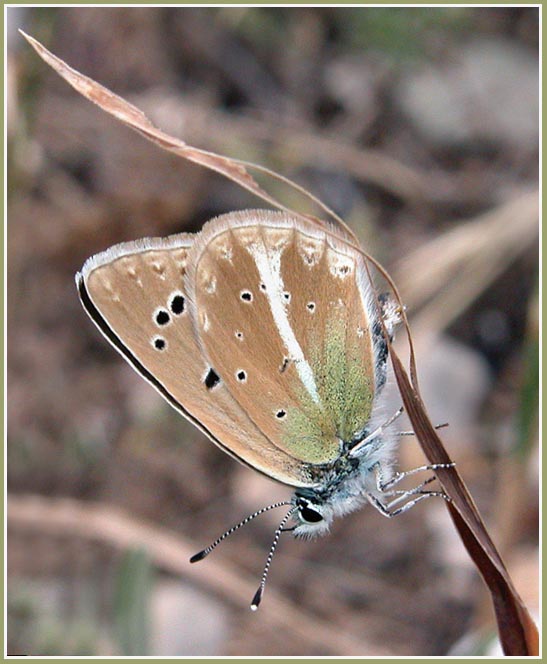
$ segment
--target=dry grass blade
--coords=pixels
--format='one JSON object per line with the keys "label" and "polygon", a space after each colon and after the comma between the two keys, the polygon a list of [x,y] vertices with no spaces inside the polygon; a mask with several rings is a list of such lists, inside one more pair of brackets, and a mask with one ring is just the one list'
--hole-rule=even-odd
{"label": "dry grass blade", "polygon": [[339,217],[331,209],[305,189],[281,175],[259,165],[233,159],[188,145],[178,138],[173,137],[157,128],[142,111],[97,82],[75,70],[48,50],[39,42],[21,30],[22,34],[45,62],[50,66],[77,91],[102,109],[158,146],[183,158],[219,173],[251,192],[274,207],[308,219],[317,224],[323,223],[312,215],[299,213],[289,209],[258,185],[246,168],[251,168],[277,179],[301,193],[331,216],[347,234],[349,241],[356,241],[353,233]]}
{"label": "dry grass blade", "polygon": [[59,58],[46,49],[42,44],[30,36],[20,31],[44,61],[48,64],[79,93],[119,120],[162,148],[188,160],[220,173],[279,209],[286,209],[282,204],[261,188],[243,166],[234,160],[219,155],[195,148],[163,132],[153,125],[143,112],[122,98],[90,78],[76,71]]}
{"label": "dry grass blade", "polygon": [[[473,500],[455,467],[438,469],[436,473],[444,490],[451,500],[447,505],[454,523],[468,552],[476,565],[490,591],[497,620],[500,640],[505,654],[515,656],[533,656],[539,653],[539,638],[537,629],[528,611],[516,590],[501,558],[487,531]],[[405,409],[424,452],[430,463],[452,463],[428,416],[419,394],[413,387],[399,358],[391,347],[390,353],[395,374]]]}
{"label": "dry grass blade", "polygon": [[[463,543],[483,578],[491,594],[497,621],[500,640],[505,654],[514,656],[519,655],[534,656],[539,654],[539,637],[537,628],[514,586],[507,570],[458,471],[452,466],[435,470],[443,489],[451,501],[446,504]],[[419,392],[413,340],[398,290],[390,275],[375,261],[367,256],[387,281],[400,305],[410,349],[410,379],[391,343],[384,327],[384,332],[388,341],[393,368],[405,410],[412,424],[413,430],[430,464],[452,464],[452,460],[445,449],[427,413]]]}

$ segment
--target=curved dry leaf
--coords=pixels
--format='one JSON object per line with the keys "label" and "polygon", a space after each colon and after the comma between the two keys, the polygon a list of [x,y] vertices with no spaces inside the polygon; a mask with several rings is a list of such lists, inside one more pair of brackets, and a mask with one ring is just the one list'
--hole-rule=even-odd
{"label": "curved dry leaf", "polygon": [[[500,555],[491,539],[474,502],[455,466],[448,468],[439,468],[436,473],[443,489],[452,501],[446,503],[451,516],[466,549],[475,563],[491,594],[497,621],[500,641],[506,655],[534,656],[539,654],[539,637],[537,628],[514,586]],[[391,347],[390,353],[393,367],[405,409],[417,438],[429,462],[446,464],[452,462],[427,414],[419,393],[411,383],[400,359]]]}
{"label": "curved dry leaf", "polygon": [[80,94],[123,123],[163,149],[225,176],[276,208],[309,220],[322,226],[324,222],[310,214],[305,214],[289,209],[258,185],[246,168],[251,168],[278,180],[302,194],[326,212],[345,231],[349,243],[357,243],[354,234],[340,217],[324,203],[304,188],[285,177],[261,165],[230,158],[194,147],[177,138],[173,137],[157,128],[142,111],[97,82],[75,70],[48,50],[38,41],[20,30],[23,35],[44,61],[48,64]]}
{"label": "curved dry leaf", "polygon": [[50,66],[78,92],[104,110],[160,147],[221,174],[278,208],[286,210],[284,206],[259,186],[243,165],[226,157],[189,146],[184,142],[165,133],[153,125],[144,113],[124,99],[90,78],[78,72],[48,50],[37,40],[20,30],[22,34],[45,62]]}

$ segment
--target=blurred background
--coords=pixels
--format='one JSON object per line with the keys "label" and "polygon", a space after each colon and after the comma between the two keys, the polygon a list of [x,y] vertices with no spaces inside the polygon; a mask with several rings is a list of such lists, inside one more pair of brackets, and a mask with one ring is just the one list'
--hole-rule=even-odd
{"label": "blurred background", "polygon": [[[441,501],[427,501],[394,521],[366,508],[335,523],[329,536],[309,543],[284,537],[275,557],[261,611],[248,611],[279,516],[265,515],[233,536],[202,564],[190,566],[187,559],[247,513],[290,495],[290,491],[236,464],[182,419],[114,352],[87,318],[77,298],[73,277],[87,257],[119,241],[195,230],[215,214],[264,204],[221,177],[159,150],[80,97],[39,59],[16,30],[22,28],[67,62],[140,107],[159,127],[195,146],[270,167],[310,189],[351,224],[366,249],[386,266],[400,287],[415,337],[420,385],[433,422],[450,422],[441,435],[467,484],[526,604],[538,611],[538,11],[537,7],[363,8],[7,8],[8,174],[8,653],[12,655],[436,655],[496,653],[494,621],[488,593],[463,548]],[[402,470],[424,463],[417,442],[403,438],[399,462]],[[260,181],[287,205],[304,212],[309,204],[279,183]]]}

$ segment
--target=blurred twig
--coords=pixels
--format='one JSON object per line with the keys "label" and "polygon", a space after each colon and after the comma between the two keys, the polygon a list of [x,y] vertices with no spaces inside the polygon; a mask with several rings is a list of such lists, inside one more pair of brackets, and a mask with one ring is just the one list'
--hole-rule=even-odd
{"label": "blurred twig", "polygon": [[173,135],[190,135],[195,143],[213,146],[224,152],[228,141],[232,144],[239,142],[249,145],[252,141],[274,144],[277,150],[283,150],[283,162],[304,165],[309,164],[341,170],[358,179],[375,185],[408,202],[418,203],[428,200],[440,187],[432,187],[430,175],[408,166],[378,150],[361,148],[341,143],[340,137],[321,136],[305,127],[293,127],[279,124],[273,121],[262,121],[240,115],[236,117],[209,108],[163,90],[144,93],[133,100],[152,120]]}
{"label": "blurred twig", "polygon": [[[30,529],[38,533],[47,535],[80,538],[95,542],[101,542],[123,551],[138,548],[144,549],[156,566],[174,575],[184,575],[238,608],[248,604],[256,589],[257,581],[248,577],[234,566],[212,559],[205,564],[190,567],[188,560],[200,547],[183,537],[136,519],[109,505],[85,502],[67,498],[48,498],[36,495],[16,496],[8,496],[8,524],[10,528]],[[378,645],[368,644],[362,639],[357,640],[335,629],[325,621],[309,615],[280,595],[270,586],[267,593],[267,605],[260,612],[261,619],[272,628],[279,629],[298,638],[301,643],[303,652],[321,652],[325,654],[350,655],[365,655],[378,654]],[[384,643],[384,655],[389,653]]]}
{"label": "blurred twig", "polygon": [[418,339],[421,331],[427,330],[429,334],[440,332],[456,319],[514,260],[537,242],[539,227],[539,196],[537,191],[520,195],[471,221],[456,225],[453,229],[425,244],[399,262],[393,271],[395,281],[400,285],[405,304],[411,312],[418,312],[413,321],[413,332]]}

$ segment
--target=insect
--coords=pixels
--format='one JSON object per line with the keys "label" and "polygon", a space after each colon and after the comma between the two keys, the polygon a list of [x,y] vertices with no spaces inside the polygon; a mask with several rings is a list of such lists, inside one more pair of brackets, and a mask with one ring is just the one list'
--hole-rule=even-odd
{"label": "insect", "polygon": [[424,498],[444,493],[424,490],[432,477],[410,490],[395,489],[401,479],[419,470],[436,469],[440,465],[426,466],[404,473],[393,473],[392,460],[398,435],[389,427],[400,411],[388,418],[382,399],[388,360],[388,340],[400,318],[400,309],[392,300],[376,297],[362,256],[334,226],[322,228],[305,219],[280,212],[255,210],[228,213],[209,221],[199,234],[184,234],[119,244],[88,259],[76,277],[80,298],[88,314],[107,339],[164,398],[226,452],[244,464],[277,481],[294,488],[293,499],[267,506],[243,520],[190,560],[199,561],[238,528],[264,512],[284,505],[290,507],[276,531],[260,584],[250,607],[258,608],[273,554],[283,530],[291,530],[296,537],[312,537],[326,533],[335,517],[342,516],[369,502],[387,517],[400,514]]}

